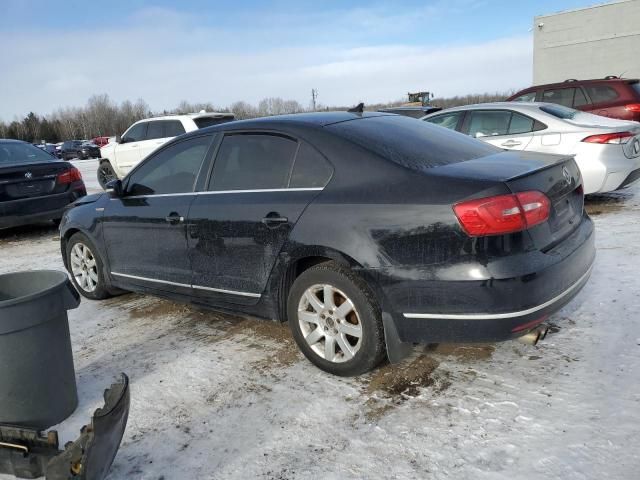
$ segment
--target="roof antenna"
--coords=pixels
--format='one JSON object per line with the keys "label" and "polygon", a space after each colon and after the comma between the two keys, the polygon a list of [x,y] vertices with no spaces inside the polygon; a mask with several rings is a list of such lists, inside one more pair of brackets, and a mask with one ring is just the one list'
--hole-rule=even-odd
{"label": "roof antenna", "polygon": [[364,103],[362,102],[356,106],[349,109],[346,111],[353,113],[363,113],[364,109]]}

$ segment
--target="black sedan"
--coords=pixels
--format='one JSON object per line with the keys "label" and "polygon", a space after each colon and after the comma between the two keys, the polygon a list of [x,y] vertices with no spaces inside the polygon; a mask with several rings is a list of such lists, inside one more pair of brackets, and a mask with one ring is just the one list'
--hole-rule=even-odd
{"label": "black sedan", "polygon": [[595,254],[593,224],[583,209],[582,179],[573,158],[505,151],[463,135],[402,116],[377,113],[326,112],[233,122],[192,132],[172,140],[144,160],[123,180],[112,181],[110,191],[81,200],[65,214],[61,226],[61,248],[65,263],[79,291],[88,298],[101,299],[123,290],[146,292],[219,309],[287,321],[302,352],[320,368],[338,375],[356,375],[373,368],[388,354],[393,362],[407,343],[508,340],[531,331],[573,297],[587,281]]}
{"label": "black sedan", "polygon": [[64,210],[70,203],[87,194],[80,172],[67,162],[61,161],[39,148],[25,142],[14,140],[0,140],[0,228],[5,228],[28,224],[61,219]]}
{"label": "black sedan", "polygon": [[79,140],[70,140],[63,143],[60,153],[63,160],[69,160],[77,158],[82,160],[92,158],[100,158],[100,150],[98,146],[90,142]]}

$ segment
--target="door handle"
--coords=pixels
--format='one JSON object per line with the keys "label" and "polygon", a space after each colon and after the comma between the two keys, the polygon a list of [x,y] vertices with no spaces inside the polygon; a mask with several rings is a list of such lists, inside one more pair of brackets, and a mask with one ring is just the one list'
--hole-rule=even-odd
{"label": "door handle", "polygon": [[508,147],[512,147],[520,145],[523,143],[515,140],[509,140],[502,143],[501,146]]}
{"label": "door handle", "polygon": [[280,214],[276,212],[271,212],[262,219],[262,223],[266,225],[267,227],[271,228],[275,228],[282,224],[288,223],[288,218],[280,216]]}
{"label": "door handle", "polygon": [[180,216],[177,212],[171,212],[166,218],[165,216],[165,221],[170,224],[173,225],[184,222],[184,217]]}

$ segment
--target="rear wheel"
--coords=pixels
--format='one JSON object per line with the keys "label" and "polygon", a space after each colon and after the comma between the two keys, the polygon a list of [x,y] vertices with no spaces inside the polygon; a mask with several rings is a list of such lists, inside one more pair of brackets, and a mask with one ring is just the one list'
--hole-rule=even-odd
{"label": "rear wheel", "polygon": [[376,367],[383,359],[385,355],[384,335],[379,307],[368,285],[350,270],[333,262],[326,262],[306,270],[293,283],[288,300],[288,319],[294,338],[304,355],[319,368],[335,375],[350,376],[362,374]]}
{"label": "rear wheel", "polygon": [[91,299],[104,299],[111,296],[107,287],[104,275],[104,269],[102,260],[97,252],[97,250],[87,236],[82,233],[75,233],[69,240],[66,247],[67,263],[68,269],[71,274],[72,281],[77,290],[85,297]]}
{"label": "rear wheel", "polygon": [[112,166],[111,166],[110,162],[106,161],[105,162],[101,162],[98,168],[97,174],[97,178],[100,185],[103,189],[106,189],[106,185],[111,181],[117,179],[117,176],[114,171]]}

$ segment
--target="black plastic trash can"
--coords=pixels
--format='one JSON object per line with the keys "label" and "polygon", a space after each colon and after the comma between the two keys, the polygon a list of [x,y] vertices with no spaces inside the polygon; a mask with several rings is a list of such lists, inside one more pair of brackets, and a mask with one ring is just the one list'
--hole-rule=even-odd
{"label": "black plastic trash can", "polygon": [[40,429],[45,429],[66,419],[77,407],[77,392],[68,321],[67,310],[77,308],[81,299],[65,273],[57,271],[28,271],[0,275],[0,423],[10,424]]}

